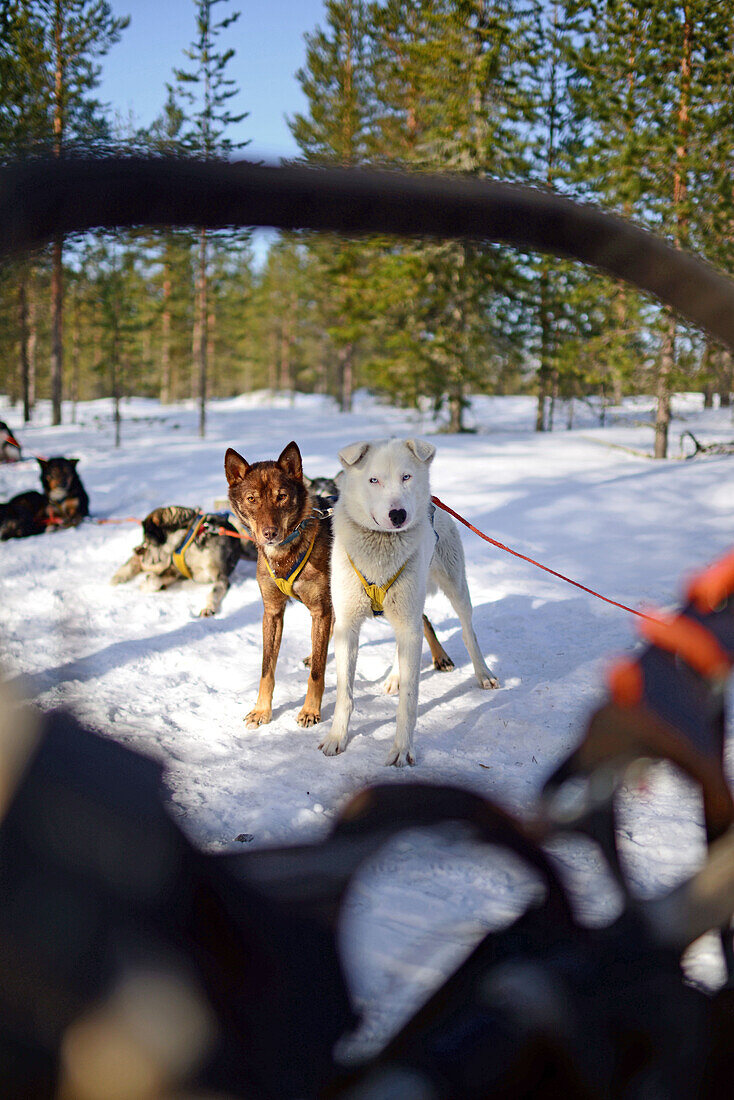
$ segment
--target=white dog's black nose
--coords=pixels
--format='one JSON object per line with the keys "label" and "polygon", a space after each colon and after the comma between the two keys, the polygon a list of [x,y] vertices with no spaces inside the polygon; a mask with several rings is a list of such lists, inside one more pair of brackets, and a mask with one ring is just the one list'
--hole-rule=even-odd
{"label": "white dog's black nose", "polygon": [[393,509],[389,511],[389,517],[394,527],[398,528],[402,526],[406,519],[407,513],[405,509]]}

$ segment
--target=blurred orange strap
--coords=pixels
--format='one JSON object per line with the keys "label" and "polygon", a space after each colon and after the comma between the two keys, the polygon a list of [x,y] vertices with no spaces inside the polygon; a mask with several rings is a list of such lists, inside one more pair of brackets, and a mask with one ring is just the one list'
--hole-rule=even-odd
{"label": "blurred orange strap", "polygon": [[731,663],[727,654],[722,648],[717,639],[705,626],[683,614],[647,619],[640,627],[641,634],[654,645],[683,659],[689,666],[702,675],[709,678],[722,678],[728,675]]}

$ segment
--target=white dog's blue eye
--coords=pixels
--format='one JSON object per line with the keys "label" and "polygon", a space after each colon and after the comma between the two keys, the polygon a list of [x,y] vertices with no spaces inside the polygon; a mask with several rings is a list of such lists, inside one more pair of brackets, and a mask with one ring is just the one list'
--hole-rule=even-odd
{"label": "white dog's blue eye", "polygon": [[371,477],[369,480],[370,484],[376,484],[378,483],[378,479],[375,477]]}
{"label": "white dog's blue eye", "polygon": [[403,475],[402,476],[402,481],[404,482],[408,480],[410,480],[412,475],[407,473]]}

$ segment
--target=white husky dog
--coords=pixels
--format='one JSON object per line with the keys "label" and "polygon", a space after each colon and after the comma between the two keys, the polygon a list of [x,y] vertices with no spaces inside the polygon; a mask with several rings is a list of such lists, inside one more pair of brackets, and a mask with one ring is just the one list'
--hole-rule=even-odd
{"label": "white husky dog", "polygon": [[331,587],[335,619],[334,636],[337,679],[337,696],[332,727],[319,746],[329,757],[345,750],[348,742],[348,726],[353,707],[353,686],[361,623],[370,615],[383,613],[394,628],[397,644],[394,666],[383,687],[389,693],[400,692],[395,740],[387,756],[386,765],[414,764],[413,734],[416,722],[422,634],[422,616],[426,592],[442,588],[457,613],[480,688],[496,688],[500,685],[481,654],[472,623],[472,608],[466,579],[463,549],[456,525],[445,512],[435,509],[430,500],[429,469],[436,448],[425,440],[392,440],[349,444],[338,456],[344,471],[339,477],[339,497],[334,509]]}

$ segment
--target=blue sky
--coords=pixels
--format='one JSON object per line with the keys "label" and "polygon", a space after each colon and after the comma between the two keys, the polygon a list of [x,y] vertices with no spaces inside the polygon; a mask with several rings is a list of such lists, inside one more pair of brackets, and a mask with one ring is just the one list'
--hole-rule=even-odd
{"label": "blue sky", "polygon": [[[293,156],[297,151],[284,118],[306,107],[295,73],[305,60],[304,33],[324,24],[324,0],[231,0],[215,5],[216,20],[239,9],[242,13],[238,21],[220,35],[220,45],[236,49],[226,73],[239,84],[241,95],[231,101],[232,113],[249,112],[249,116],[230,133],[234,140],[250,140],[251,144],[237,155],[273,162],[283,156]],[[131,24],[102,62],[102,75],[98,96],[125,119],[131,114],[138,125],[147,125],[160,113],[164,101],[166,81],[171,81],[174,67],[186,67],[188,63],[182,51],[190,45],[195,35],[194,2],[187,0],[111,0],[115,15],[131,15]]]}

